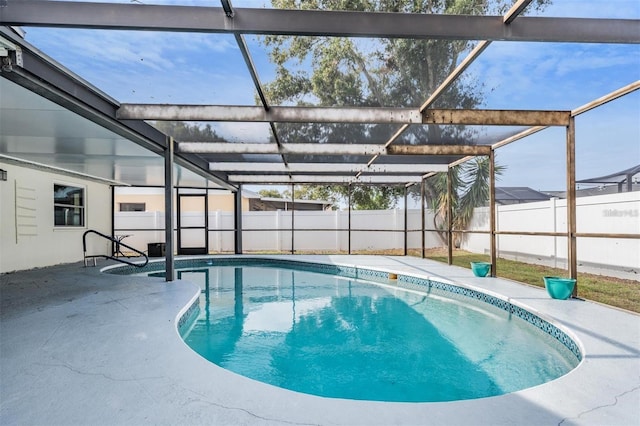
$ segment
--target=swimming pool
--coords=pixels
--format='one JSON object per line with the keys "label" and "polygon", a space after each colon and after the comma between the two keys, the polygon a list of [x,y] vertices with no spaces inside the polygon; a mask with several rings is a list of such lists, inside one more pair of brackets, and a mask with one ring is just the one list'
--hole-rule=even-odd
{"label": "swimming pool", "polygon": [[[185,340],[196,352],[222,367],[251,378],[291,390],[329,397],[368,400],[417,402],[458,400],[498,395],[537,385],[563,375],[579,363],[581,354],[576,344],[563,331],[536,315],[497,297],[459,286],[403,275],[390,282],[386,272],[339,266],[244,259],[191,262],[179,275],[184,279],[200,283],[203,291],[200,301],[189,312],[199,312],[197,320],[185,315],[182,322],[182,333]],[[356,281],[355,276],[368,278],[366,282]]]}

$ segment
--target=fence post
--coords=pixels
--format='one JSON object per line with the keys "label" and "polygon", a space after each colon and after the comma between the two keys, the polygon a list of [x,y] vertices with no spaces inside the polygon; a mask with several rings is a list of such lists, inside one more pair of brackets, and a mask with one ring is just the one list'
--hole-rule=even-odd
{"label": "fence post", "polygon": [[282,210],[278,209],[275,213],[275,226],[277,238],[276,239],[276,248],[278,252],[282,252],[282,230],[280,229],[281,219],[281,214]]}
{"label": "fence post", "polygon": [[407,204],[408,196],[408,188],[406,185],[404,188],[404,242],[403,240],[404,246],[404,256],[407,256],[408,252],[408,208]]}
{"label": "fence post", "polygon": [[243,254],[243,248],[242,244],[243,240],[242,223],[242,217],[243,213],[242,208],[242,185],[238,185],[238,188],[236,192],[234,192],[234,231],[235,229],[234,238],[235,239],[234,246],[234,254]]}
{"label": "fence post", "polygon": [[349,184],[348,187],[348,254],[351,254],[351,184]]}
{"label": "fence post", "polygon": [[338,252],[340,251],[340,230],[339,232],[340,226],[340,210],[336,209],[335,211],[334,209],[334,216],[335,238],[335,251]]}
{"label": "fence post", "polygon": [[[557,213],[556,209],[557,209],[556,197],[549,198],[549,206],[550,212],[552,216],[551,218],[552,228],[552,232],[558,232],[557,227]],[[553,245],[553,265],[556,269],[558,266],[558,260],[557,237],[552,237]]]}
{"label": "fence post", "polygon": [[425,180],[424,176],[421,180],[421,187],[420,191],[421,201],[421,256],[424,260],[425,256],[425,247],[426,243],[425,226]]}
{"label": "fence post", "polygon": [[398,242],[398,232],[397,232],[399,228],[398,223],[398,209],[397,207],[393,209],[393,233],[392,231],[393,238],[389,240],[393,241],[393,247],[389,247],[393,249],[394,249],[399,247],[400,245]]}
{"label": "fence post", "polygon": [[295,192],[295,184],[292,183],[291,188],[291,254],[295,254],[295,230],[294,232],[295,226],[294,227],[295,198],[294,194]]}
{"label": "fence post", "polygon": [[447,235],[448,257],[448,264],[452,266],[453,260],[453,234],[452,230],[453,224],[453,207],[452,203],[453,199],[453,188],[452,179],[453,169],[449,168],[447,175]]}
{"label": "fence post", "polygon": [[216,242],[217,250],[222,253],[222,232],[220,231],[221,227],[221,215],[219,210],[214,211],[215,217],[215,226],[217,231],[216,232]]}
{"label": "fence post", "polygon": [[490,191],[489,195],[490,213],[490,250],[491,272],[491,276],[497,276],[497,262],[496,239],[496,210],[495,187],[495,153],[494,149],[491,149],[489,157],[490,163]]}

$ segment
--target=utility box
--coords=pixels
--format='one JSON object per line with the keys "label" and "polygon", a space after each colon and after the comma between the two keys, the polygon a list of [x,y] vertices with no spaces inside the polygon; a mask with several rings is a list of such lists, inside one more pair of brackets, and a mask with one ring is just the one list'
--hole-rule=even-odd
{"label": "utility box", "polygon": [[165,257],[166,253],[166,243],[148,243],[148,257]]}

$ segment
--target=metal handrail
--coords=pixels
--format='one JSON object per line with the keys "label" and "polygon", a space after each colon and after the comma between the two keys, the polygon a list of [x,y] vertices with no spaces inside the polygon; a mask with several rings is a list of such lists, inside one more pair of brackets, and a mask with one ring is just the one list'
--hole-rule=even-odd
{"label": "metal handrail", "polygon": [[[127,264],[136,267],[141,268],[147,265],[149,260],[147,254],[119,241],[115,238],[104,234],[94,230],[88,230],[83,233],[83,243],[84,265],[87,266],[87,259],[94,259],[94,266],[96,265],[95,258],[102,258],[109,259]],[[112,256],[106,255],[86,255],[87,248],[86,241],[86,237],[88,233],[92,233],[102,237],[114,243],[124,247],[144,257],[145,260],[144,263],[136,263],[126,260]]]}

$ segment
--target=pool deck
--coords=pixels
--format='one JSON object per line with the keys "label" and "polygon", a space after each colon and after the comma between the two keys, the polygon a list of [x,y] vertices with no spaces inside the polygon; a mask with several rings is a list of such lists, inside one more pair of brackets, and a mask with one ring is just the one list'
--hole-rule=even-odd
{"label": "pool deck", "polygon": [[177,316],[199,293],[199,287],[185,281],[166,282],[159,278],[110,275],[80,264],[64,265],[0,275],[0,425],[130,425],[153,424],[194,425],[517,425],[640,425],[640,319],[638,315],[580,300],[552,300],[544,290],[502,279],[474,277],[470,270],[412,257],[327,255],[323,256],[271,256],[371,268],[430,277],[441,277],[505,296],[571,331],[585,351],[584,360],[573,372],[546,384],[502,396],[463,401],[439,403],[386,403],[323,398],[284,390],[239,376],[206,361],[185,345],[176,329]]}

